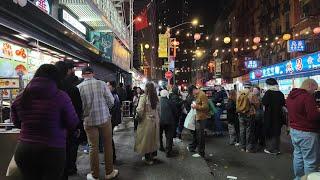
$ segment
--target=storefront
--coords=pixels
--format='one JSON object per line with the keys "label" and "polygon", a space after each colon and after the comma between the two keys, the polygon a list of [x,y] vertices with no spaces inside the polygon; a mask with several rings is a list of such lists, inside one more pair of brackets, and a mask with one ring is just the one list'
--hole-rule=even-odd
{"label": "storefront", "polygon": [[286,95],[288,95],[292,88],[299,88],[304,80],[310,78],[315,79],[320,84],[320,51],[314,53],[295,58],[281,63],[255,70],[249,73],[250,79],[251,82],[258,85],[263,89],[267,89],[267,84],[266,86],[265,80],[271,77],[277,79],[281,91]]}

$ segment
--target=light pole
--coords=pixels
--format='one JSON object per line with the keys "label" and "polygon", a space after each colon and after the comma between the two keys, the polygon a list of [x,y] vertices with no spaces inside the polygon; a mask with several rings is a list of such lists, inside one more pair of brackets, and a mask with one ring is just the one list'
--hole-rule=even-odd
{"label": "light pole", "polygon": [[[194,20],[186,22],[181,23],[172,27],[167,27],[166,33],[165,34],[167,35],[168,39],[168,51],[170,57],[170,44],[169,44],[170,42],[171,34],[170,32],[171,30],[186,24],[192,24],[193,26],[197,26],[199,22],[198,19],[194,19]],[[175,78],[175,67],[174,65],[173,74],[173,85],[177,84],[176,83]],[[168,58],[168,63],[169,61],[169,56]],[[169,71],[169,68],[168,69]]]}

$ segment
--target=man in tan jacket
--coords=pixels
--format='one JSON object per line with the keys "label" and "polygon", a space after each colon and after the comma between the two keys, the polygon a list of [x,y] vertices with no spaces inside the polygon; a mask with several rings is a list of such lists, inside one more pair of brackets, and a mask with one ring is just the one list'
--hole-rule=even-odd
{"label": "man in tan jacket", "polygon": [[205,93],[197,88],[193,85],[189,88],[193,90],[192,91],[196,99],[196,101],[192,103],[191,107],[196,110],[196,127],[195,131],[193,135],[193,140],[192,144],[189,145],[188,150],[191,152],[195,152],[195,150],[198,146],[198,152],[201,157],[205,157],[205,136],[204,132],[206,121],[207,120],[209,116],[209,112],[208,99]]}

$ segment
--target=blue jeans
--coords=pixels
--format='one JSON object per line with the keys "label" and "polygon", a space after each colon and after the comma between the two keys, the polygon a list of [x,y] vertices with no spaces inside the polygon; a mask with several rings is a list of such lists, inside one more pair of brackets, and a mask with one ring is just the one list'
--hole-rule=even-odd
{"label": "blue jeans", "polygon": [[223,111],[223,109],[219,108],[217,108],[217,112],[214,114],[215,122],[215,132],[221,134],[223,133],[223,129],[220,117]]}
{"label": "blue jeans", "polygon": [[294,152],[293,165],[295,177],[296,180],[300,180],[301,176],[307,175],[313,172],[317,172],[317,168],[319,160],[318,154],[320,149],[319,148],[319,142],[320,144],[319,138],[320,134],[312,132],[307,132],[294,129],[291,128],[290,132],[292,143],[294,148]]}

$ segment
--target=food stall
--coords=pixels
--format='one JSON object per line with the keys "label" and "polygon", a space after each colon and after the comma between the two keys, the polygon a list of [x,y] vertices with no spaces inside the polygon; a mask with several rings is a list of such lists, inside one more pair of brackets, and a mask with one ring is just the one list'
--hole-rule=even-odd
{"label": "food stall", "polygon": [[320,51],[314,53],[305,55],[300,57],[294,58],[290,60],[280,63],[254,70],[249,73],[250,79],[252,83],[260,86],[260,88],[267,89],[265,82],[266,79],[270,78],[274,78],[278,80],[280,90],[287,96],[293,88],[299,88],[304,80],[310,78],[315,79],[319,84],[320,80]]}

